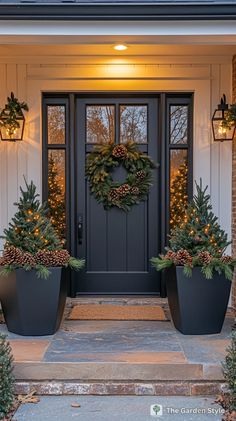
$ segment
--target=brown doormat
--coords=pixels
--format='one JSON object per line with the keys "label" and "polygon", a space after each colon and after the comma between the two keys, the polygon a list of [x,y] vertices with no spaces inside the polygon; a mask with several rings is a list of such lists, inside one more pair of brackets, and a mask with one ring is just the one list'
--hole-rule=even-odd
{"label": "brown doormat", "polygon": [[167,318],[163,309],[161,306],[137,305],[127,305],[93,304],[78,304],[73,307],[68,317],[69,320],[135,320],[143,320],[166,321]]}

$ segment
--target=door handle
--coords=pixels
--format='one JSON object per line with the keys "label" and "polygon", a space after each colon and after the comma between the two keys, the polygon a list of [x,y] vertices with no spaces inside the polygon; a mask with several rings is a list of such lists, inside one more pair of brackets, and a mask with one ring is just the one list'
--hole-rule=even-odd
{"label": "door handle", "polygon": [[81,215],[79,215],[78,220],[78,242],[81,246],[82,243],[83,235],[83,216]]}

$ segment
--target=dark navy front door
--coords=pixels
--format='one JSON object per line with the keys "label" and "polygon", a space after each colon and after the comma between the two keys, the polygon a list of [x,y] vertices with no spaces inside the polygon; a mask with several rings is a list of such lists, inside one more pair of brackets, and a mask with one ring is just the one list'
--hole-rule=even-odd
{"label": "dark navy front door", "polygon": [[[159,213],[160,201],[159,197],[160,173],[159,167],[153,171],[153,186],[150,190],[148,200],[132,207],[131,211],[127,213],[116,208],[106,211],[90,193],[88,184],[85,177],[85,163],[87,154],[89,154],[96,143],[112,141],[118,144],[130,140],[135,140],[141,150],[150,155],[155,162],[159,162],[160,158],[158,131],[158,100],[153,98],[119,97],[77,98],[76,107],[76,152],[74,157],[76,165],[76,212],[78,232],[77,241],[77,255],[86,259],[86,268],[75,276],[76,289],[78,293],[105,294],[158,294],[160,289],[160,279],[156,271],[151,267],[149,258],[158,254],[160,245],[160,234]],[[126,177],[123,169],[119,168],[113,175],[119,181]]]}

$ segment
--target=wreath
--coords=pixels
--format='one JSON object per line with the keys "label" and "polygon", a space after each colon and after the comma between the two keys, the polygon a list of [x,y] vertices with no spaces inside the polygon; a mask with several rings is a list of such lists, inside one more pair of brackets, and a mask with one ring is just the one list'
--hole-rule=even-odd
{"label": "wreath", "polygon": [[[113,143],[104,144],[100,145],[96,145],[92,151],[88,156],[86,164],[86,175],[90,185],[90,191],[95,197],[99,203],[102,203],[105,209],[109,209],[115,206],[128,212],[132,206],[146,200],[152,183],[152,171],[156,166],[148,155],[142,153],[134,142],[125,142],[127,143],[116,145]],[[125,182],[121,183],[114,181],[112,177],[112,170],[121,165],[127,170],[127,176]]]}

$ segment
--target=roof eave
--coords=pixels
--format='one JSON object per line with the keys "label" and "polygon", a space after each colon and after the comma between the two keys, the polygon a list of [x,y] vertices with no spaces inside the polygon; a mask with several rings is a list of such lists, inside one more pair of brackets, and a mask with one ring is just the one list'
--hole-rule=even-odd
{"label": "roof eave", "polygon": [[0,3],[0,20],[69,20],[77,21],[96,20],[113,20],[146,21],[187,20],[236,20],[236,4],[171,4],[166,5],[160,4],[142,4],[138,3],[128,4],[94,4],[76,3],[72,4],[64,3],[57,3],[53,4],[47,3],[14,4]]}

